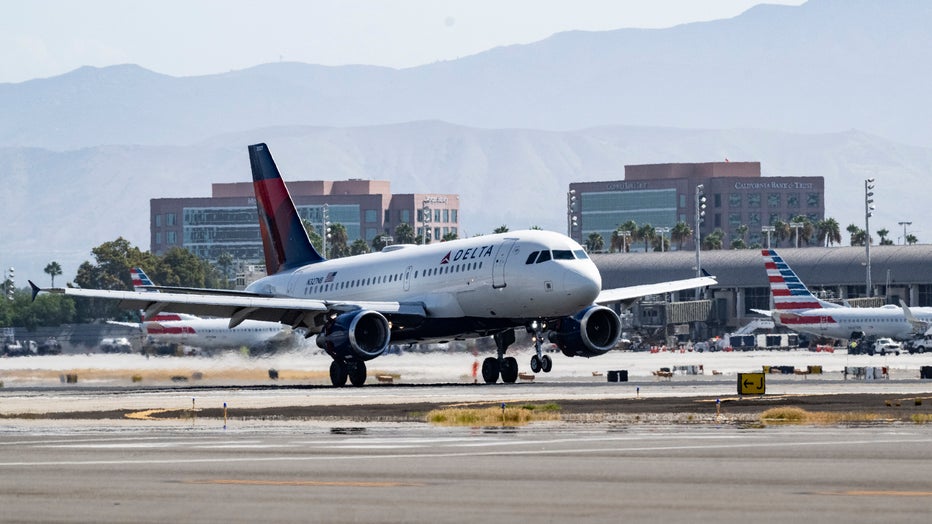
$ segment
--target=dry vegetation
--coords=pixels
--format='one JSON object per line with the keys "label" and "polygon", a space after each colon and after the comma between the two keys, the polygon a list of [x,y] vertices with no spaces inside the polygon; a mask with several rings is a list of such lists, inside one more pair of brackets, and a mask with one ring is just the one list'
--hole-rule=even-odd
{"label": "dry vegetation", "polygon": [[516,407],[507,407],[463,408],[447,408],[430,411],[426,416],[426,420],[433,424],[451,426],[482,426],[505,425],[510,426],[525,425],[531,422],[560,420],[560,406],[552,404],[538,405],[529,404]]}
{"label": "dry vegetation", "polygon": [[781,407],[765,410],[760,417],[760,421],[764,424],[837,424],[875,422],[882,420],[879,414],[867,412],[811,412],[795,407]]}

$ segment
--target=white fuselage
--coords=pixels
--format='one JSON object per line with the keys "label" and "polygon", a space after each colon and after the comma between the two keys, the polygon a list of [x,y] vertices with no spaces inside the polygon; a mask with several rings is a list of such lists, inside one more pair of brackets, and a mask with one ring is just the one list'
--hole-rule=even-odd
{"label": "white fuselage", "polygon": [[[818,308],[805,311],[792,315],[785,315],[779,318],[778,322],[793,330],[838,339],[848,339],[858,334],[865,336],[888,337],[902,340],[915,337],[917,334],[912,324],[908,322],[902,308],[891,305],[881,307],[863,308],[842,307],[838,308]],[[932,308],[911,308],[913,315],[921,321],[932,322]]]}
{"label": "white fuselage", "polygon": [[[536,319],[571,315],[592,304],[601,290],[601,278],[597,268],[575,241],[556,233],[532,230],[483,236],[419,246],[391,246],[381,252],[325,261],[261,279],[250,285],[246,291],[289,297],[339,301],[391,301],[423,304],[430,318]],[[529,254],[539,254],[529,263]]]}
{"label": "white fuselage", "polygon": [[191,315],[168,313],[143,322],[141,326],[150,340],[162,344],[176,344],[208,349],[219,349],[258,348],[271,341],[280,341],[288,337],[291,332],[290,328],[277,323],[247,320],[233,328],[229,328],[229,319],[215,318],[203,318]]}

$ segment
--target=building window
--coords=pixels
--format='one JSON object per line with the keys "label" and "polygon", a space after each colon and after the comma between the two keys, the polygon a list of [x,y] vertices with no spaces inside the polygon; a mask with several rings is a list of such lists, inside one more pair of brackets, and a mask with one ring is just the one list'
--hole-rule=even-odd
{"label": "building window", "polygon": [[166,232],[166,240],[168,245],[176,245],[177,241],[177,233],[174,231],[170,231]]}
{"label": "building window", "polygon": [[769,193],[768,196],[768,206],[771,208],[777,208],[781,206],[781,201],[780,194],[776,193]]}
{"label": "building window", "polygon": [[761,197],[760,193],[748,193],[748,208],[759,208],[761,201]]}
{"label": "building window", "polygon": [[719,193],[715,193],[714,196],[714,207],[716,208],[720,208],[721,206],[722,199],[721,198],[721,194]]}
{"label": "building window", "polygon": [[820,207],[820,193],[809,193],[807,196],[807,207]]}
{"label": "building window", "polygon": [[419,222],[423,222],[424,220],[424,214],[423,209],[417,209],[416,212],[416,221]]}
{"label": "building window", "polygon": [[769,224],[772,225],[776,224],[777,222],[781,221],[780,214],[778,213],[771,213],[769,216]]}
{"label": "building window", "polygon": [[174,226],[176,221],[176,217],[174,213],[166,213],[165,217],[166,219],[166,225],[169,226]]}
{"label": "building window", "polygon": [[458,222],[458,210],[456,209],[452,209],[451,212],[451,222],[456,223]]}
{"label": "building window", "polygon": [[162,234],[160,231],[155,233],[155,244],[157,245],[161,245],[162,243]]}
{"label": "building window", "polygon": [[410,210],[408,209],[403,209],[399,211],[399,222],[404,223],[410,223]]}
{"label": "building window", "polygon": [[386,223],[390,223],[391,221],[390,214],[390,210],[385,210],[384,213],[384,218],[383,222]]}
{"label": "building window", "polygon": [[749,226],[761,226],[761,217],[760,213],[753,212],[748,214],[748,222]]}
{"label": "building window", "polygon": [[729,213],[729,224],[730,228],[734,229],[741,225],[741,213]]}
{"label": "building window", "polygon": [[373,223],[377,222],[377,210],[373,209],[369,209],[365,210],[365,222],[368,223]]}
{"label": "building window", "polygon": [[434,222],[441,222],[441,210],[439,209],[435,209],[434,212]]}
{"label": "building window", "polygon": [[729,196],[729,206],[732,208],[740,208],[742,205],[742,199],[740,193],[731,193]]}
{"label": "building window", "polygon": [[679,197],[679,207],[686,207],[686,195],[684,194],[680,194]]}
{"label": "building window", "polygon": [[450,222],[450,216],[449,209],[443,209],[443,222]]}
{"label": "building window", "polygon": [[162,225],[162,215],[157,213],[154,217],[155,226],[157,227],[161,227]]}
{"label": "building window", "polygon": [[799,208],[799,193],[791,193],[787,195],[787,208]]}
{"label": "building window", "polygon": [[435,227],[434,230],[434,238],[439,240],[439,239],[443,238],[441,236],[441,230],[439,227]]}

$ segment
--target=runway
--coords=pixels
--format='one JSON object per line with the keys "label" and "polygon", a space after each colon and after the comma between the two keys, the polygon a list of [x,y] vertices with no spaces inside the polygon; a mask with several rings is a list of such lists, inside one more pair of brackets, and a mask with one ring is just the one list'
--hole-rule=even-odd
{"label": "runway", "polygon": [[24,425],[0,435],[0,504],[3,521],[118,522],[222,521],[227,522],[449,522],[500,520],[555,522],[785,522],[802,518],[828,522],[927,522],[932,501],[932,427],[921,425],[841,427],[784,427],[588,425],[544,423],[522,428],[444,428],[418,424],[269,423],[263,429],[219,429],[197,426],[170,428],[135,425],[53,427]]}

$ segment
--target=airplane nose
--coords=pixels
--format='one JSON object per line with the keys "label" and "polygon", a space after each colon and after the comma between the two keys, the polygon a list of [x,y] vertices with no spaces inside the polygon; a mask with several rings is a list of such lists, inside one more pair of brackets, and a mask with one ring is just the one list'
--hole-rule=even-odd
{"label": "airplane nose", "polygon": [[601,291],[601,277],[594,265],[590,268],[577,268],[567,269],[564,274],[564,290],[567,295],[574,298],[579,298],[580,303],[593,303]]}

